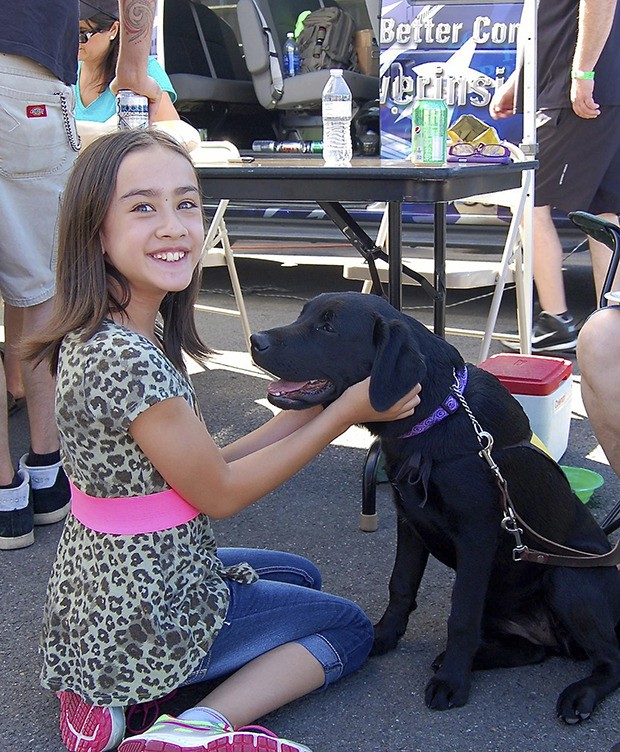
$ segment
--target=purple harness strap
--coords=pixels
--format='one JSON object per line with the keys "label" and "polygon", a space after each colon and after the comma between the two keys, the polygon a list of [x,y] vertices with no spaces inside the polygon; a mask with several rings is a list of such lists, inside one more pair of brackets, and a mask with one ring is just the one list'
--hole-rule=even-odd
{"label": "purple harness strap", "polygon": [[414,425],[407,433],[400,436],[401,439],[410,438],[419,435],[455,412],[459,408],[460,402],[453,392],[456,391],[462,394],[467,384],[468,378],[468,371],[465,364],[458,372],[454,372],[455,381],[451,392],[437,409],[428,417],[422,421]]}

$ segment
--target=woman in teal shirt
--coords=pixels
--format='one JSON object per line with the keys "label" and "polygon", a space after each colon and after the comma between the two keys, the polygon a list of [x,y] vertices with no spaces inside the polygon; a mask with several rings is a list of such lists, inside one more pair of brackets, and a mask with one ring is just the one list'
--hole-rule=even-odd
{"label": "woman in teal shirt", "polygon": [[[119,43],[118,0],[97,0],[95,9],[85,2],[80,2],[80,37],[77,82],[74,87],[76,97],[75,116],[78,121],[105,122],[115,114],[116,110],[115,96],[110,89],[109,85],[115,74]],[[169,78],[153,56],[148,61],[148,74],[158,82],[162,90],[162,98],[154,121],[178,120],[179,116],[173,103],[176,99],[176,94]]]}

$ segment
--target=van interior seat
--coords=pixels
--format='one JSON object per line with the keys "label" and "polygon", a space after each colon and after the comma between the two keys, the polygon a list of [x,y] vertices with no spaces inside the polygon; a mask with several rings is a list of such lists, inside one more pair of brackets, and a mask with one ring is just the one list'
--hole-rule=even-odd
{"label": "van interior seat", "polygon": [[[287,33],[293,30],[299,13],[304,10],[313,10],[338,3],[319,0],[288,0],[284,2],[271,2],[267,0],[237,0],[237,16],[244,56],[253,81],[257,99],[264,108],[271,110],[287,111],[292,110],[320,110],[322,91],[329,78],[329,70],[319,70],[282,79],[282,45]],[[353,100],[361,104],[379,97],[379,78],[352,71],[344,71],[343,75],[352,93]],[[274,96],[274,91],[281,86],[281,96]],[[279,82],[273,75],[279,76]]]}
{"label": "van interior seat", "polygon": [[191,0],[166,0],[164,7],[164,34],[165,68],[177,93],[179,103],[209,101],[228,103],[253,104],[257,102],[252,82],[233,29],[212,10],[199,2]]}

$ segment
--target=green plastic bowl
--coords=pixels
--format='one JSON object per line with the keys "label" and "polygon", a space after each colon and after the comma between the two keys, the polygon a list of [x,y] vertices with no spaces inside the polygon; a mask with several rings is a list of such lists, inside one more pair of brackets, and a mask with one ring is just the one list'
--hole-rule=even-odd
{"label": "green plastic bowl", "polygon": [[604,482],[603,477],[596,472],[583,468],[567,466],[561,466],[566,476],[573,491],[584,504],[588,503],[594,491],[602,486]]}

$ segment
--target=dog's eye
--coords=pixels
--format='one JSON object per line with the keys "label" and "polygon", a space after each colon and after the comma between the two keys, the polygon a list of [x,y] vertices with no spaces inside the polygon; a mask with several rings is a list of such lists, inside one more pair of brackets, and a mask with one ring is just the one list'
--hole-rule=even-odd
{"label": "dog's eye", "polygon": [[330,333],[334,333],[336,331],[335,330],[331,323],[326,321],[321,324],[317,327],[319,331],[325,331]]}

